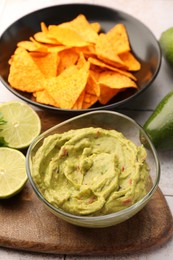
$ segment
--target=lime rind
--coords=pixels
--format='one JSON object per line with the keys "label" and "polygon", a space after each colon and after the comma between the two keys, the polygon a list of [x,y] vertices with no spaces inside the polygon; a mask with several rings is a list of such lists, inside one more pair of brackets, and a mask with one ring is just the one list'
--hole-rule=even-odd
{"label": "lime rind", "polygon": [[17,149],[23,149],[29,146],[34,139],[40,134],[41,130],[41,121],[38,115],[31,107],[26,104],[22,102],[16,101],[10,101],[12,102],[7,102],[0,105],[0,111],[7,122],[3,125],[1,127],[1,136],[5,139],[8,144],[9,147]]}
{"label": "lime rind", "polygon": [[19,151],[11,148],[5,147],[1,147],[0,150],[0,199],[4,199],[9,198],[15,195],[20,192],[26,183],[28,178],[27,176],[25,164],[25,157],[22,152]]}

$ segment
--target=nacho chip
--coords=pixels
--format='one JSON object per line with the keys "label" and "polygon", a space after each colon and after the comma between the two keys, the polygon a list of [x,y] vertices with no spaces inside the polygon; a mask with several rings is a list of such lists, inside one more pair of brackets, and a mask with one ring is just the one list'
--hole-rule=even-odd
{"label": "nacho chip", "polygon": [[45,81],[45,88],[51,96],[55,101],[57,103],[58,103],[60,108],[65,109],[72,109],[72,108],[77,100],[84,89],[86,85],[88,77],[89,69],[89,64],[87,61],[84,66],[80,69],[77,68],[77,66],[73,65],[69,67],[65,70],[58,76],[54,78],[49,79]]}
{"label": "nacho chip", "polygon": [[66,50],[70,48],[62,45],[57,46],[59,45],[56,46],[47,46],[48,50],[48,52],[53,52],[58,53],[64,50]]}
{"label": "nacho chip", "polygon": [[45,33],[48,31],[48,28],[44,22],[42,22],[40,24],[41,30],[44,34]]}
{"label": "nacho chip", "polygon": [[74,109],[82,109],[82,107],[84,100],[85,91],[84,89],[76,101],[73,107],[71,108]]}
{"label": "nacho chip", "polygon": [[94,23],[90,23],[91,26],[95,32],[99,33],[100,29],[101,31],[101,27],[100,23],[96,22],[92,22]]}
{"label": "nacho chip", "polygon": [[35,36],[33,36],[35,40],[41,43],[51,44],[55,45],[59,45],[60,43],[55,39],[51,39],[53,38],[48,37],[47,33],[43,32],[38,32],[33,35]]}
{"label": "nacho chip", "polygon": [[15,50],[14,54],[12,55],[9,61],[8,61],[10,65],[11,65],[14,59],[15,55],[20,55],[20,52],[22,55],[23,51],[23,48],[21,47],[17,47]]}
{"label": "nacho chip", "polygon": [[59,42],[64,45],[73,47],[78,46],[85,46],[89,45],[89,43],[83,39],[80,35],[80,34],[73,30],[65,27],[55,26],[49,26],[49,29],[47,33],[48,37],[55,39]]}
{"label": "nacho chip", "polygon": [[100,73],[99,78],[99,83],[108,87],[112,89],[118,89],[131,88],[137,88],[137,86],[135,82],[126,76],[124,75],[119,74],[121,73],[110,71],[107,71]]}
{"label": "nacho chip", "polygon": [[98,97],[94,95],[87,93],[85,93],[84,100],[83,99],[82,109],[86,109],[90,107],[95,104],[98,100]]}
{"label": "nacho chip", "polygon": [[128,67],[124,61],[122,60],[120,56],[118,56],[119,54],[130,51],[130,46],[127,33],[124,25],[122,24],[118,24],[115,26],[109,31],[106,34],[102,33],[99,36],[98,40],[96,44],[96,53],[99,58],[109,64],[117,67],[120,68],[128,69]]}
{"label": "nacho chip", "polygon": [[100,95],[100,87],[92,71],[90,71],[89,74],[87,83],[85,89],[85,94],[83,100],[82,109],[86,109],[90,107],[95,104],[98,100],[98,98]]}
{"label": "nacho chip", "polygon": [[109,40],[109,37],[107,37],[107,34],[101,33],[98,38],[97,42],[96,43],[95,49],[97,57],[103,61],[108,64],[116,67],[119,68],[127,69],[128,68],[127,66],[121,59],[115,51],[113,47],[112,46],[113,42]]}
{"label": "nacho chip", "polygon": [[[80,14],[74,19],[72,21],[63,23],[58,26],[61,28],[68,28],[75,31],[76,32],[81,36],[81,38],[88,42],[93,43],[95,43],[97,41],[98,35],[96,30],[92,28],[94,27],[91,25],[83,14]],[[95,26],[96,28],[96,23]],[[98,27],[98,23],[97,26]],[[96,29],[98,30],[98,28]]]}
{"label": "nacho chip", "polygon": [[57,75],[58,75],[64,71],[64,70],[72,65],[75,65],[77,61],[79,56],[78,53],[74,52],[76,51],[72,49],[67,49],[65,50],[64,50],[60,52],[59,53],[59,59],[60,61],[57,67]]}
{"label": "nacho chip", "polygon": [[96,58],[97,56],[96,57],[95,46],[93,45],[88,45],[90,46],[76,47],[75,46],[75,51],[78,53],[83,53],[84,57],[87,58],[92,57]]}
{"label": "nacho chip", "polygon": [[130,46],[128,37],[125,26],[122,24],[116,24],[106,35],[107,41],[108,41],[110,45],[111,43],[111,47],[116,54],[119,54],[130,51]]}
{"label": "nacho chip", "polygon": [[40,47],[40,52],[48,52],[48,48],[46,44],[41,43],[35,40],[34,37],[31,37],[29,38],[31,42],[35,44],[35,47],[36,45],[39,49]]}
{"label": "nacho chip", "polygon": [[86,60],[83,53],[81,52],[80,51],[77,63],[78,70],[79,69],[82,67],[83,67],[86,62]]}
{"label": "nacho chip", "polygon": [[42,52],[46,52],[47,50],[47,48],[43,46],[37,44],[31,41],[22,41],[18,43],[17,46],[18,47],[24,48],[25,50],[33,52],[35,51],[39,52],[38,51]]}
{"label": "nacho chip", "polygon": [[57,103],[56,103],[52,97],[50,96],[46,90],[42,90],[40,91],[34,92],[33,95],[36,99],[36,102],[48,105],[51,105],[56,107],[56,106],[58,107]]}
{"label": "nacho chip", "polygon": [[40,25],[41,28],[41,32],[38,32],[34,34],[34,36],[35,40],[39,42],[51,44],[55,44],[55,45],[59,44],[57,40],[55,39],[49,38],[47,34],[48,30],[48,28],[44,22],[41,22]]}
{"label": "nacho chip", "polygon": [[124,63],[125,63],[128,68],[129,71],[137,71],[141,69],[141,65],[140,63],[134,56],[131,52],[125,52],[121,54],[119,54],[119,56]]}
{"label": "nacho chip", "polygon": [[98,98],[100,94],[100,88],[98,84],[91,84],[94,82],[92,78],[90,76],[90,80],[89,78],[85,89],[85,94],[83,100],[82,108],[85,109],[89,108],[90,107],[95,104],[98,100]]}
{"label": "nacho chip", "polygon": [[98,98],[99,102],[104,105],[108,103],[113,97],[119,93],[119,89],[111,88],[103,84],[100,84],[100,96]]}
{"label": "nacho chip", "polygon": [[57,74],[57,68],[59,61],[59,57],[57,53],[44,53],[44,56],[42,53],[42,57],[38,52],[38,55],[34,54],[35,53],[30,53],[31,56],[34,61],[40,70],[44,75],[46,78],[55,77]]}
{"label": "nacho chip", "polygon": [[40,81],[41,81],[45,78],[43,74],[33,60],[28,52],[24,49],[20,48],[13,57],[13,59],[11,63],[9,77],[8,75],[8,80],[11,86],[16,89],[27,92],[34,92],[40,90],[42,90],[42,87],[40,85]]}
{"label": "nacho chip", "polygon": [[97,81],[95,76],[94,75],[91,70],[90,71],[87,83],[85,90],[85,92],[91,95],[93,95],[97,97],[100,95],[100,89],[98,81]]}
{"label": "nacho chip", "polygon": [[121,74],[126,76],[136,81],[137,80],[135,76],[131,73],[127,71],[123,70],[121,70],[113,66],[107,64],[102,61],[101,61],[98,59],[91,57],[89,57],[88,60],[90,63],[104,69],[107,69],[118,72]]}
{"label": "nacho chip", "polygon": [[116,95],[121,91],[123,91],[128,88],[137,88],[137,86],[135,82],[129,78],[116,72],[109,71],[105,71],[105,72],[100,73],[99,79],[100,87],[100,92],[99,101],[101,104],[105,104],[108,102]]}

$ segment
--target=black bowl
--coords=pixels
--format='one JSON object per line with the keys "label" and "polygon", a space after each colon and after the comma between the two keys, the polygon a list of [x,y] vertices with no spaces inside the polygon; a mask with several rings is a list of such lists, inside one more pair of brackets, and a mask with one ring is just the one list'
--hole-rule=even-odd
{"label": "black bowl", "polygon": [[[0,39],[0,78],[2,82],[14,95],[27,102],[38,107],[61,112],[72,112],[76,113],[104,109],[112,109],[122,107],[130,101],[135,98],[151,85],[151,84],[156,77],[159,71],[161,63],[161,51],[158,42],[153,34],[143,23],[131,16],[121,11],[102,6],[85,4],[66,4],[64,5],[57,5],[38,10],[28,14],[16,21],[5,30]],[[128,33],[132,51],[141,64],[141,70],[133,74],[137,77],[138,86],[139,86],[138,90],[127,90],[119,94],[115,97],[106,105],[101,105],[97,102],[92,108],[81,110],[64,110],[51,106],[40,104],[33,99],[32,94],[18,91],[11,87],[8,82],[9,66],[8,62],[16,47],[17,42],[24,40],[28,40],[30,36],[39,31],[40,31],[40,22],[44,21],[47,25],[52,24],[58,24],[75,18],[80,13],[84,14],[90,22],[98,22],[101,24],[102,30],[106,32],[118,23],[123,23],[126,27]]]}

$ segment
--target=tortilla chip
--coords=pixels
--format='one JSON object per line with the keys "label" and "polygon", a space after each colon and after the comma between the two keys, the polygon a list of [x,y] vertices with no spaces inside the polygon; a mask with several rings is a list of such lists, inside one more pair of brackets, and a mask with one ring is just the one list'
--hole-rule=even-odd
{"label": "tortilla chip", "polygon": [[47,49],[48,47],[48,52],[54,52],[58,53],[64,50],[66,50],[72,47],[68,47],[61,45],[57,46],[59,45],[55,46],[48,46]]}
{"label": "tortilla chip", "polygon": [[50,44],[57,45],[61,44],[55,39],[51,39],[53,38],[48,37],[47,32],[46,33],[44,32],[38,32],[33,35],[35,36],[33,36],[35,40],[41,43],[45,43]]}
{"label": "tortilla chip", "polygon": [[99,76],[102,71],[103,73],[103,70],[99,68],[95,68],[93,71],[90,67],[90,76],[92,76],[93,80],[98,83],[99,81]]}
{"label": "tortilla chip", "polygon": [[116,24],[111,30],[107,32],[106,36],[107,40],[112,47],[111,47],[116,54],[119,54],[130,51],[130,46],[128,37],[125,26],[122,24]]}
{"label": "tortilla chip", "polygon": [[84,100],[85,91],[84,89],[76,101],[73,107],[71,108],[74,109],[82,109],[83,102]]}
{"label": "tortilla chip", "polygon": [[89,43],[83,39],[80,35],[80,34],[73,30],[65,27],[55,26],[49,26],[49,29],[47,33],[48,37],[55,39],[62,44],[66,46],[72,46],[70,47],[81,46],[85,46],[89,45]]}
{"label": "tortilla chip", "polygon": [[18,47],[24,48],[25,50],[32,51],[32,52],[35,51],[46,52],[47,50],[47,48],[43,46],[35,44],[34,42],[28,41],[22,41],[18,43],[17,46]]}
{"label": "tortilla chip", "polygon": [[46,44],[39,42],[34,39],[34,37],[31,37],[29,38],[31,42],[35,44],[35,47],[36,45],[39,49],[40,47],[40,52],[48,52],[48,46]]}
{"label": "tortilla chip", "polygon": [[41,56],[42,55],[37,55],[30,53],[32,54],[30,54],[32,58],[46,78],[55,77],[57,74],[57,68],[59,61],[59,57],[57,53],[47,53]]}
{"label": "tortilla chip", "polygon": [[99,102],[104,105],[108,103],[113,97],[119,93],[119,89],[110,88],[110,87],[103,85],[105,84],[100,84],[100,96],[98,98]]}
{"label": "tortilla chip", "polygon": [[96,58],[97,57],[95,51],[95,46],[93,45],[89,45],[91,46],[77,47],[76,46],[75,51],[78,53],[83,53],[84,57],[87,58],[92,57]]}
{"label": "tortilla chip", "polygon": [[83,53],[81,52],[80,51],[78,61],[77,62],[77,66],[79,70],[82,66],[84,66],[84,65],[86,62],[86,60]]}
{"label": "tortilla chip", "polygon": [[42,22],[40,24],[41,30],[44,34],[45,33],[48,31],[48,28],[44,22]]}
{"label": "tortilla chip", "polygon": [[124,63],[125,63],[128,68],[129,71],[137,71],[141,69],[141,65],[140,63],[134,56],[131,52],[124,52],[126,53],[119,54],[119,56]]}
{"label": "tortilla chip", "polygon": [[55,39],[49,38],[47,34],[48,30],[48,28],[44,22],[42,22],[40,23],[41,31],[42,32],[38,32],[34,34],[34,37],[36,41],[43,43],[51,44],[55,44],[56,45],[60,43]]}
{"label": "tortilla chip", "polygon": [[100,88],[98,84],[92,85],[91,84],[92,80],[88,80],[85,90],[85,94],[83,100],[82,108],[85,109],[89,108],[90,107],[95,104],[98,100],[98,96],[100,95]]}
{"label": "tortilla chip", "polygon": [[118,89],[131,88],[137,88],[137,86],[135,82],[126,76],[124,75],[119,74],[121,73],[110,71],[107,71],[100,73],[99,78],[99,83],[108,87],[112,89]]}
{"label": "tortilla chip", "polygon": [[85,93],[84,100],[83,99],[82,109],[86,109],[90,107],[95,104],[98,100],[98,97],[94,95],[87,93]]}
{"label": "tortilla chip", "polygon": [[116,67],[119,68],[127,69],[128,68],[127,66],[121,59],[115,51],[112,45],[114,43],[108,39],[110,38],[106,36],[108,35],[107,34],[101,33],[98,38],[97,42],[96,43],[95,49],[97,57],[103,61],[108,64]]}
{"label": "tortilla chip", "polygon": [[121,73],[109,71],[105,71],[105,72],[100,73],[99,77],[100,91],[99,101],[101,104],[105,104],[111,100],[111,99],[121,91],[123,91],[128,88],[137,88],[137,86],[135,82],[129,78],[124,75],[119,74]]}
{"label": "tortilla chip", "polygon": [[90,23],[91,26],[95,32],[99,33],[100,29],[101,31],[101,27],[100,23],[96,22],[92,22],[94,23]]}
{"label": "tortilla chip", "polygon": [[8,61],[11,66],[13,60],[14,60],[15,55],[20,55],[20,52],[22,56],[22,54],[24,49],[21,47],[17,47],[15,50],[14,54],[12,55],[9,61]]}
{"label": "tortilla chip", "polygon": [[86,93],[93,95],[97,97],[100,95],[100,89],[98,81],[97,81],[92,72],[93,71],[90,71],[87,83],[85,90]]}
{"label": "tortilla chip", "polygon": [[79,57],[78,53],[74,52],[76,51],[72,49],[66,49],[68,50],[64,50],[60,52],[59,53],[59,60],[60,60],[59,64],[57,68],[57,75],[58,75],[64,71],[64,70],[72,65],[75,65]]}
{"label": "tortilla chip", "polygon": [[56,102],[54,100],[48,93],[46,90],[43,90],[35,92],[34,91],[33,95],[36,99],[36,102],[48,105],[57,106],[58,106]]}
{"label": "tortilla chip", "polygon": [[85,94],[83,100],[82,109],[86,109],[90,107],[95,104],[98,100],[98,98],[100,94],[100,87],[94,76],[94,75],[91,70],[88,77],[88,79],[85,89]]}
{"label": "tortilla chip", "polygon": [[137,80],[135,76],[129,72],[124,70],[121,70],[113,66],[109,65],[98,59],[97,58],[89,57],[88,60],[90,63],[104,69],[107,69],[118,72],[121,74],[126,76],[136,81]]}
{"label": "tortilla chip", "polygon": [[105,34],[103,33],[100,34],[98,40],[96,44],[96,53],[99,58],[109,64],[117,67],[120,68],[128,69],[128,67],[124,61],[118,55],[125,52],[130,51],[130,46],[128,37],[125,26],[122,24],[117,24],[117,25],[113,27],[110,31]]}
{"label": "tortilla chip", "polygon": [[54,78],[49,79],[45,81],[45,88],[51,96],[55,101],[57,103],[58,103],[60,108],[65,109],[72,109],[72,108],[84,89],[87,82],[89,70],[89,64],[87,61],[84,66],[80,69],[77,68],[77,66],[73,65],[69,67],[65,70],[58,76]]}
{"label": "tortilla chip", "polygon": [[[77,17],[69,22],[66,22],[59,25],[60,28],[68,28],[75,31],[76,32],[80,35],[83,40],[87,42],[94,43],[97,41],[98,35],[96,30],[92,28],[94,27],[91,25],[83,14],[79,14]],[[99,27],[97,23],[97,31]],[[95,26],[96,28],[96,23]]]}
{"label": "tortilla chip", "polygon": [[33,60],[28,52],[24,49],[20,48],[13,57],[13,59],[11,63],[10,70],[8,78],[8,80],[11,86],[16,89],[27,92],[33,92],[38,91],[43,89],[40,85],[40,81],[41,81],[45,78],[43,74]]}

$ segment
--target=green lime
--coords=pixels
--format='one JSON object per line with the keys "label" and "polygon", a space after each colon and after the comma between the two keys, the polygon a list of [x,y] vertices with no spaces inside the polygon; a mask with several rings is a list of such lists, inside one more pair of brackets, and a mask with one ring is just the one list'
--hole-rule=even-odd
{"label": "green lime", "polygon": [[162,33],[159,40],[161,49],[163,53],[163,54],[168,62],[173,66],[173,27],[170,28],[163,32]]}
{"label": "green lime", "polygon": [[39,117],[35,111],[29,106],[26,104],[22,102],[16,101],[12,101],[10,102],[6,102],[2,104],[0,104],[0,112],[3,116],[3,117],[6,122],[6,124],[1,125],[0,130],[0,136],[4,138],[9,147],[19,149],[25,148],[29,146],[34,139],[34,138],[38,136],[41,130],[41,122]]}
{"label": "green lime", "polygon": [[22,189],[25,184],[27,180],[27,177],[25,165],[25,157],[22,152],[19,151],[11,148],[5,147],[1,147],[0,150],[0,199],[3,199],[8,198],[18,193]]}

